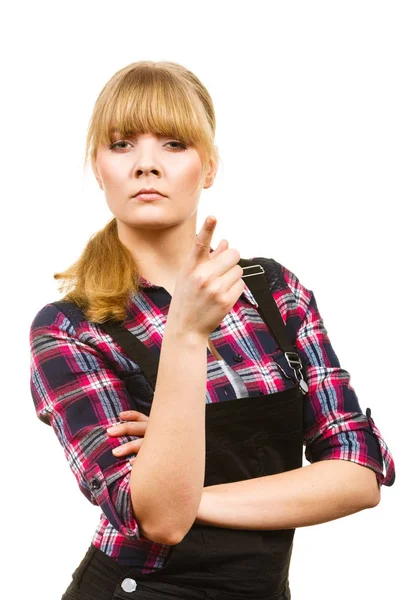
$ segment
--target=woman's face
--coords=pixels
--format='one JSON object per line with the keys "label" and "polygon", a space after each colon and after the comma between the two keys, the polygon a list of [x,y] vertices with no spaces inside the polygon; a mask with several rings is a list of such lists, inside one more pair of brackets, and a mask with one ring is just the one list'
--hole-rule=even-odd
{"label": "woman's face", "polygon": [[[146,133],[131,137],[123,138],[116,134],[114,142],[109,146],[105,144],[98,148],[96,161],[92,165],[95,176],[101,188],[105,193],[107,204],[116,218],[129,226],[147,229],[158,229],[178,224],[191,218],[197,209],[201,190],[212,185],[214,176],[207,174],[203,185],[199,187],[201,175],[201,160],[198,151],[192,146],[187,147],[180,140],[169,137],[163,137],[150,133]],[[154,188],[165,196],[149,202],[133,197],[142,188]]]}

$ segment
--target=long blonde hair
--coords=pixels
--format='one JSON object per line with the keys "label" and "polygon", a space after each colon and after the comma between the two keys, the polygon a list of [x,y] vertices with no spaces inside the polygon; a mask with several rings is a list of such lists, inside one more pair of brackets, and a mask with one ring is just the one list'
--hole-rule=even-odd
{"label": "long blonde hair", "polygon": [[[200,184],[211,163],[218,166],[220,159],[214,142],[216,122],[213,102],[206,88],[192,72],[179,64],[167,61],[140,61],[131,64],[116,72],[102,89],[95,103],[87,134],[84,165],[95,162],[99,144],[111,144],[114,140],[114,133],[117,129],[123,139],[133,133],[151,133],[174,137],[185,143],[196,147],[201,158],[202,172]],[[60,293],[67,291],[62,300],[74,302],[82,310],[89,321],[101,323],[108,319],[124,321],[127,315],[127,309],[131,295],[137,293],[140,279],[140,274],[131,254],[118,237],[116,218],[112,218],[105,227],[92,235],[78,260],[65,270],[54,274],[54,279],[63,281],[58,287]]]}

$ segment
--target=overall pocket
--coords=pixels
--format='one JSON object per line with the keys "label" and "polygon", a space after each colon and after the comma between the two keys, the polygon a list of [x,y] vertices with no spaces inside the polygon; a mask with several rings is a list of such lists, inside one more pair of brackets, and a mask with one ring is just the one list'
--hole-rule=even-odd
{"label": "overall pocket", "polygon": [[257,436],[254,440],[259,461],[260,466],[259,468],[260,476],[267,476],[289,471],[298,468],[302,467],[303,447],[303,433],[302,429],[293,429],[292,431],[281,433],[267,433]]}
{"label": "overall pocket", "polygon": [[264,580],[275,579],[280,573],[286,569],[290,560],[294,530],[243,530],[223,528],[211,528],[207,531],[206,526],[202,532],[207,555],[206,570],[212,573],[239,579],[260,579]]}

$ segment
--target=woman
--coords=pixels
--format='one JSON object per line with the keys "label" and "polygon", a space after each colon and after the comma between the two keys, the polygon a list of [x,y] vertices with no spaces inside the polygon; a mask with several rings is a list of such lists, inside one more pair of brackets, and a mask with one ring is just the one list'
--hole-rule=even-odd
{"label": "woman", "polygon": [[[201,190],[212,186],[218,167],[213,104],[208,92],[195,75],[177,63],[141,61],[119,70],[104,87],[96,101],[88,133],[86,155],[114,218],[90,240],[79,260],[54,278],[63,279],[68,291],[61,302],[50,302],[39,311],[31,324],[31,391],[39,419],[53,427],[83,494],[103,511],[92,541],[62,600],[186,598],[201,599],[257,598],[290,599],[289,567],[295,528],[327,521],[378,505],[381,485],[393,485],[395,476],[393,459],[368,410],[363,415],[348,372],[342,369],[328,338],[313,292],[304,287],[295,275],[275,260],[262,257],[246,261],[224,239],[212,250],[216,218],[208,217],[196,235],[197,211]],[[302,467],[303,444],[310,465]]]}

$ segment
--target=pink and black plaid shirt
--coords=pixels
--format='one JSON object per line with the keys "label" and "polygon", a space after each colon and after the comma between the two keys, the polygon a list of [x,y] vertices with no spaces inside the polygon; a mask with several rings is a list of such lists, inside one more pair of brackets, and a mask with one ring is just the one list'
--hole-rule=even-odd
{"label": "pink and black plaid shirt", "polygon": [[[122,565],[136,567],[147,573],[160,568],[171,547],[153,542],[142,535],[134,516],[130,494],[131,455],[118,458],[112,454],[112,448],[137,438],[133,436],[109,437],[105,429],[120,421],[119,413],[151,401],[152,390],[140,369],[98,325],[83,319],[76,329],[65,314],[50,302],[35,315],[30,330],[31,366],[31,391],[37,416],[42,421],[52,426],[83,494],[90,502],[101,507],[100,520],[92,540],[93,544]],[[363,415],[356,393],[351,385],[349,372],[342,368],[330,342],[312,291],[303,286],[294,274],[275,260],[262,258],[269,261],[270,267],[267,277],[273,296],[306,368],[302,369],[310,390],[304,397],[304,442],[306,459],[311,463],[328,459],[349,460],[374,470],[379,484],[389,486],[394,483],[395,470],[392,456],[369,412]],[[215,347],[224,360],[219,362],[207,348],[207,378],[206,403],[226,401],[237,398],[277,392],[293,387],[296,383],[293,372],[279,356],[277,344],[257,310],[257,303],[246,285],[243,294],[210,337]],[[130,299],[128,318],[123,324],[159,357],[171,296],[163,287],[153,285],[142,277],[140,291]]]}

